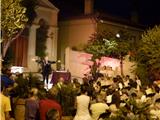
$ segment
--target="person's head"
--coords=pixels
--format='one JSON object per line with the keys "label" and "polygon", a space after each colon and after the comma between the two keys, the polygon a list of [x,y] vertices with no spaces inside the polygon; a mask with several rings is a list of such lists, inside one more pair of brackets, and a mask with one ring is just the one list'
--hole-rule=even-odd
{"label": "person's head", "polygon": [[47,93],[45,92],[38,91],[38,97],[40,100],[47,99]]}
{"label": "person's head", "polygon": [[62,77],[60,77],[58,81],[61,83],[64,83],[64,78]]}
{"label": "person's head", "polygon": [[33,96],[38,96],[38,89],[36,88],[31,88],[30,93],[31,98]]}
{"label": "person's head", "polygon": [[108,68],[105,66],[103,66],[103,70],[106,70]]}
{"label": "person's head", "polygon": [[47,55],[44,59],[47,61],[48,61],[48,57]]}
{"label": "person's head", "polygon": [[157,84],[154,83],[153,86],[156,93],[159,93],[160,91],[160,89]]}
{"label": "person's head", "polygon": [[11,70],[9,67],[6,71],[6,74],[10,77],[12,75]]}
{"label": "person's head", "polygon": [[83,85],[82,85],[81,86],[81,93],[83,94],[87,93],[87,89],[88,91],[87,86]]}
{"label": "person's head", "polygon": [[116,77],[114,77],[113,80],[114,83],[118,82],[118,78]]}
{"label": "person's head", "polygon": [[48,98],[55,99],[55,98],[58,94],[58,89],[54,86],[53,85],[51,89],[49,89],[47,96]]}
{"label": "person's head", "polygon": [[74,78],[73,81],[73,83],[78,83],[78,79],[76,78]]}
{"label": "person's head", "polygon": [[58,111],[54,109],[52,109],[48,110],[48,112],[46,114],[46,120],[59,120],[60,116]]}
{"label": "person's head", "polygon": [[131,78],[130,77],[129,75],[126,75],[126,78],[127,80]]}
{"label": "person's head", "polygon": [[98,86],[101,86],[101,82],[99,80],[97,83]]}
{"label": "person's head", "polygon": [[44,82],[42,81],[38,81],[37,83],[38,89],[44,89]]}
{"label": "person's head", "polygon": [[93,80],[89,80],[89,84],[92,85],[93,85]]}
{"label": "person's head", "polygon": [[96,101],[99,102],[104,102],[104,100],[102,94],[98,94],[96,97]]}

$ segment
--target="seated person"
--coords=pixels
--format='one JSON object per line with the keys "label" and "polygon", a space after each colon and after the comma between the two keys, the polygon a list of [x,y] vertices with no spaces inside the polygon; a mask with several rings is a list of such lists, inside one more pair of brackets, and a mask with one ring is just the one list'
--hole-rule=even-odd
{"label": "seated person", "polygon": [[103,99],[103,96],[99,94],[99,95],[96,96],[96,99],[97,103],[92,104],[90,108],[92,114],[92,118],[93,120],[97,120],[99,118],[100,114],[105,113],[106,110],[110,108],[108,106]]}
{"label": "seated person", "polygon": [[108,77],[112,78],[116,75],[114,75],[114,71],[113,71],[112,67],[108,66],[107,71],[106,69],[106,73]]}

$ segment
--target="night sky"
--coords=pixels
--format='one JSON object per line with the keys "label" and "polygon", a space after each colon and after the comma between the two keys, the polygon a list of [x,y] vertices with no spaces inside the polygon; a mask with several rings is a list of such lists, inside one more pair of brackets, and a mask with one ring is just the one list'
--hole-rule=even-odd
{"label": "night sky", "polygon": [[[157,24],[157,25],[160,24],[160,0],[95,0],[94,3],[94,11],[96,11],[106,13],[114,16],[118,16],[126,19],[130,19],[131,13],[132,11],[136,11],[138,15],[139,21],[139,23],[147,26],[151,27]],[[60,13],[59,14],[60,17],[77,15],[81,15],[83,14],[84,4],[84,0],[50,0],[54,5],[60,9]]]}

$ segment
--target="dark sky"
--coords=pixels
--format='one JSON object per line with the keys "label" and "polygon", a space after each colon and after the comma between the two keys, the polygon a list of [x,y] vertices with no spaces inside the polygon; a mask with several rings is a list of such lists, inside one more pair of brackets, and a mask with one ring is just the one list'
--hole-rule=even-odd
{"label": "dark sky", "polygon": [[[110,14],[115,16],[119,16],[128,19],[130,19],[131,13],[133,10],[137,12],[138,14],[139,22],[144,25],[151,26],[153,26],[157,24],[160,24],[160,0],[95,0],[94,3],[94,10]],[[54,5],[60,9],[60,16],[69,16],[74,15],[83,14],[84,2],[84,0],[50,0]]]}

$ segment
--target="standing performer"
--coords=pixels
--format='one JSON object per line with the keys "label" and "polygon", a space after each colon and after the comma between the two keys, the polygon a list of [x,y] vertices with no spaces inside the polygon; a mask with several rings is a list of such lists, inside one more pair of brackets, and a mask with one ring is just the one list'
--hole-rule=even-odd
{"label": "standing performer", "polygon": [[48,84],[48,80],[49,76],[50,75],[52,71],[51,64],[57,63],[54,61],[50,61],[49,62],[48,57],[46,57],[39,60],[37,60],[35,61],[41,65],[42,72],[41,72],[43,77],[43,81],[45,84],[45,79],[47,84]]}

